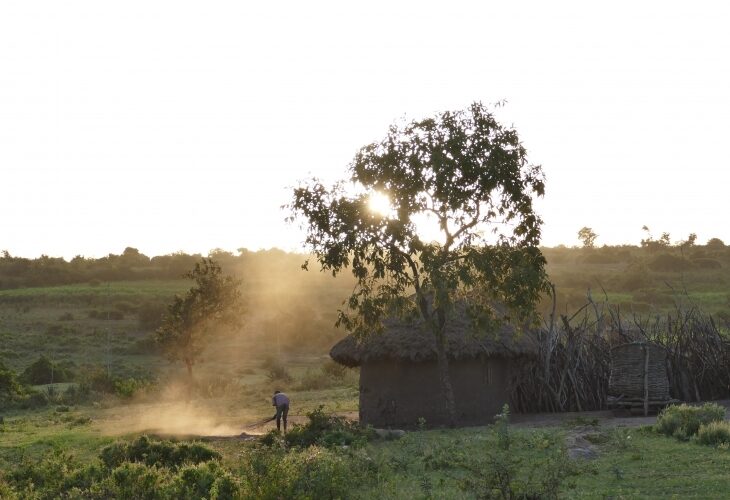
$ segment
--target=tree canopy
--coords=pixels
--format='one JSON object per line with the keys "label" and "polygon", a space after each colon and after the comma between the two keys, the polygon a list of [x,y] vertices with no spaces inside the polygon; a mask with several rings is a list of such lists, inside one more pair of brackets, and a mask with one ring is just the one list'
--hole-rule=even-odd
{"label": "tree canopy", "polygon": [[[336,275],[349,267],[358,282],[337,322],[360,337],[378,330],[384,317],[395,312],[415,314],[428,324],[442,351],[445,325],[457,302],[466,303],[477,327],[496,319],[519,321],[528,319],[546,286],[544,259],[538,247],[542,220],[533,208],[533,197],[543,195],[545,183],[541,166],[530,164],[515,129],[501,125],[483,104],[475,103],[465,110],[441,113],[433,117],[391,127],[384,139],[361,148],[350,165],[348,178],[329,187],[315,178],[295,188],[290,206],[293,219],[302,218],[307,231],[306,243],[323,269]],[[441,355],[439,359],[447,404],[453,412],[448,376],[448,361]],[[388,199],[388,207],[373,207],[372,199]],[[424,227],[431,224],[434,237],[426,237]]]}
{"label": "tree canopy", "polygon": [[173,361],[182,361],[186,366],[190,377],[192,377],[192,367],[198,360],[204,349],[221,327],[228,326],[239,326],[243,319],[243,304],[239,287],[241,282],[230,276],[224,276],[220,267],[213,259],[203,258],[185,276],[196,283],[182,296],[176,296],[169,306],[162,323],[156,333],[156,338],[163,348],[168,358]]}
{"label": "tree canopy", "polygon": [[595,241],[599,235],[594,232],[592,228],[585,226],[578,231],[578,237],[582,244],[584,248],[594,248],[595,244]]}

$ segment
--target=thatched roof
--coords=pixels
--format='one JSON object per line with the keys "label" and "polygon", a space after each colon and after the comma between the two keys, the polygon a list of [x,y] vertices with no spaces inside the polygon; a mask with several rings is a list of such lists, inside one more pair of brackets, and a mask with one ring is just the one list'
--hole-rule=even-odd
{"label": "thatched roof", "polygon": [[[397,320],[385,321],[385,330],[381,333],[372,335],[365,340],[359,342],[351,334],[339,342],[330,351],[331,358],[341,364],[352,367],[370,361],[390,360],[420,362],[436,359],[436,344],[434,336],[422,323],[413,323]],[[467,318],[456,318],[448,322],[446,327],[447,345],[447,353],[450,359],[472,359],[480,356],[497,357],[513,357],[537,353],[537,346],[529,332],[517,333],[512,326],[504,326],[492,332],[474,332]]]}

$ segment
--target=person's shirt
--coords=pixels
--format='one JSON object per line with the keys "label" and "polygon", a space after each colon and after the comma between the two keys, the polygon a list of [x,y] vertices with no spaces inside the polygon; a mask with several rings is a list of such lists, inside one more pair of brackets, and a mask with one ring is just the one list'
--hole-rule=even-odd
{"label": "person's shirt", "polygon": [[277,407],[283,405],[289,405],[290,402],[288,397],[283,393],[279,393],[274,395],[272,399],[273,405]]}

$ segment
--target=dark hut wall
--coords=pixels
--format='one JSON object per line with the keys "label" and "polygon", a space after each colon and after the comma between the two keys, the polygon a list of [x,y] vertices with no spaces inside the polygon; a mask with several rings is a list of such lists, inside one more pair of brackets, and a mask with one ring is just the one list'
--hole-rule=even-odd
{"label": "dark hut wall", "polygon": [[[415,426],[419,418],[424,418],[428,425],[442,425],[448,422],[447,414],[442,396],[437,367],[433,360],[418,363],[386,360],[363,362],[360,373],[360,422],[378,427]],[[474,425],[491,423],[493,416],[500,412],[503,405],[509,401],[510,366],[515,361],[499,358],[476,358],[478,359],[450,360],[450,370],[459,424]]]}

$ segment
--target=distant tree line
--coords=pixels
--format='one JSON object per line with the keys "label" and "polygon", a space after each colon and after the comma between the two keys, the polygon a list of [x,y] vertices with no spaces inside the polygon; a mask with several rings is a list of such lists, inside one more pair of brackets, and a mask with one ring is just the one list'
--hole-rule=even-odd
{"label": "distant tree line", "polygon": [[[159,256],[149,257],[133,247],[127,247],[120,255],[112,254],[99,258],[89,258],[78,255],[70,260],[44,255],[34,259],[13,256],[7,250],[0,252],[0,289],[9,289],[84,283],[97,284],[104,282],[158,279],[179,279],[195,265],[203,256],[199,254],[189,254],[180,252]],[[238,255],[219,249],[212,250],[207,256],[214,259],[227,269],[239,267],[254,257],[265,258],[271,260],[287,256],[285,252],[275,249],[257,252],[252,252],[240,247]],[[296,262],[300,261],[302,256],[296,256]]]}

